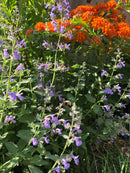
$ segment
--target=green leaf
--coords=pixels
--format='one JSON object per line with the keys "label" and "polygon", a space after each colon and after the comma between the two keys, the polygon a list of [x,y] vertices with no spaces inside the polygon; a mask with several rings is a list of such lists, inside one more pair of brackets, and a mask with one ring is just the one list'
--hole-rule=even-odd
{"label": "green leaf", "polygon": [[71,103],[74,103],[75,101],[75,99],[73,95],[69,93],[67,93],[67,98],[70,102],[71,100]]}
{"label": "green leaf", "polygon": [[1,136],[0,134],[0,140],[2,140],[7,137],[8,133],[8,132],[5,133]]}
{"label": "green leaf", "polygon": [[43,171],[42,171],[37,167],[32,165],[28,165],[28,167],[31,173],[43,173]]}
{"label": "green leaf", "polygon": [[41,156],[39,155],[35,155],[32,159],[31,161],[30,159],[30,163],[35,165],[38,166],[48,165],[49,163],[47,161],[43,160]]}
{"label": "green leaf", "polygon": [[89,94],[85,95],[88,101],[92,103],[95,103],[96,101],[96,99]]}
{"label": "green leaf", "polygon": [[45,157],[46,159],[50,159],[54,161],[55,161],[59,158],[56,156],[49,153],[51,152],[46,152],[46,156]]}
{"label": "green leaf", "polygon": [[18,149],[18,146],[12,142],[9,142],[5,143],[5,145],[7,149],[9,152],[14,154],[17,153]]}
{"label": "green leaf", "polygon": [[101,126],[104,122],[104,120],[102,118],[98,118],[97,121],[98,126]]}
{"label": "green leaf", "polygon": [[80,67],[80,65],[78,64],[74,64],[76,65],[70,66],[75,69],[76,67],[76,69]]}
{"label": "green leaf", "polygon": [[17,132],[19,133],[16,135],[25,141],[29,142],[30,138],[31,140],[32,135],[30,131],[31,130],[21,130]]}
{"label": "green leaf", "polygon": [[71,87],[64,89],[64,91],[73,91],[74,89],[74,87]]}
{"label": "green leaf", "polygon": [[0,172],[4,172],[2,173],[6,172],[5,173],[13,168],[17,165],[18,165],[19,159],[19,157],[14,157],[14,158],[6,162],[2,165],[0,167]]}
{"label": "green leaf", "polygon": [[101,107],[99,105],[95,105],[93,108],[93,111],[97,114],[101,116],[102,114],[103,116],[103,111]]}

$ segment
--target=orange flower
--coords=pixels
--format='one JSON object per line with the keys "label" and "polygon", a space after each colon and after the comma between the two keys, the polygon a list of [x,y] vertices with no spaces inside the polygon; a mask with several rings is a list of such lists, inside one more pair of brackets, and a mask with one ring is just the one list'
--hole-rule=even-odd
{"label": "orange flower", "polygon": [[45,31],[45,24],[43,22],[39,22],[33,27],[36,28],[37,28],[38,32],[43,31]]}
{"label": "orange flower", "polygon": [[118,23],[116,27],[117,31],[117,36],[121,37],[125,40],[128,38],[130,38],[130,25],[124,22],[119,22],[121,23]]}
{"label": "orange flower", "polygon": [[87,40],[88,36],[87,34],[81,31],[79,31],[78,33],[77,31],[77,36],[73,38],[76,40],[76,41],[81,43]]}
{"label": "orange flower", "polygon": [[117,2],[113,0],[111,0],[106,3],[107,9],[108,10],[112,10],[110,9],[116,8]]}
{"label": "orange flower", "polygon": [[97,46],[101,44],[101,40],[100,37],[96,36],[93,36],[90,42],[91,45],[96,45]]}
{"label": "orange flower", "polygon": [[87,6],[80,5],[82,6],[78,6],[75,10],[74,8],[70,13],[70,16],[73,17],[79,16],[77,17],[82,16],[82,14],[88,11],[95,11],[94,6],[90,5],[85,5]]}
{"label": "orange flower", "polygon": [[26,36],[27,36],[34,32],[34,30],[27,30],[26,32]]}

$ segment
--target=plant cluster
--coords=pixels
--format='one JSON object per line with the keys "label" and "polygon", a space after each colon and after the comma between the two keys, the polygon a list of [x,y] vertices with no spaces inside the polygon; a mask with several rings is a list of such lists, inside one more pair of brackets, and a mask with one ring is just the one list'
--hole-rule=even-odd
{"label": "plant cluster", "polygon": [[[0,72],[1,76],[0,81],[0,145],[0,172],[6,173],[7,172],[36,173],[46,172],[51,173],[70,172],[91,172],[88,157],[88,148],[94,146],[99,147],[105,143],[111,143],[113,146],[119,138],[123,138],[128,139],[129,135],[130,111],[128,107],[130,96],[130,82],[128,73],[129,67],[129,55],[127,54],[130,43],[130,26],[126,23],[124,18],[120,13],[121,8],[116,2],[112,0],[106,3],[99,4],[95,6],[80,6],[70,12],[70,7],[67,0],[56,0],[45,5],[47,16],[49,15],[51,21],[38,22],[33,29],[26,31],[26,39],[21,37],[25,28],[19,26],[17,21],[13,20],[13,25],[9,24],[4,18],[1,30],[4,36],[0,41]],[[10,14],[11,18],[18,10],[14,8]],[[126,173],[128,166],[128,162],[124,165]],[[118,166],[117,171],[123,170],[121,166]],[[115,170],[115,162],[110,170]],[[111,168],[107,167],[106,172]],[[93,171],[97,171],[96,167]]]}

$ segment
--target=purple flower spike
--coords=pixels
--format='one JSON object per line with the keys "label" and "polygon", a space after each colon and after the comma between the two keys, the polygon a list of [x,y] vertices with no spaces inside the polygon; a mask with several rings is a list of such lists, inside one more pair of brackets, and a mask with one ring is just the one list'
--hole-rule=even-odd
{"label": "purple flower spike", "polygon": [[16,94],[18,92],[9,92],[8,94],[10,95],[10,99],[11,101],[15,101],[17,97]]}
{"label": "purple flower spike", "polygon": [[47,119],[45,120],[44,121],[45,128],[50,128],[50,121]]}
{"label": "purple flower spike", "polygon": [[64,26],[61,26],[60,32],[63,33],[65,32]]}
{"label": "purple flower spike", "polygon": [[119,92],[121,92],[121,88],[118,83],[115,87],[118,91]]}
{"label": "purple flower spike", "polygon": [[72,158],[73,158],[76,165],[80,164],[79,163],[79,157],[78,159],[79,156],[80,155],[76,156],[72,156]]}
{"label": "purple flower spike", "polygon": [[113,95],[113,93],[112,89],[108,88],[105,88],[104,91],[104,93],[108,94]]}
{"label": "purple flower spike", "polygon": [[22,93],[18,94],[17,95],[17,96],[21,102],[22,101],[24,100],[24,97],[20,95],[24,94]]}
{"label": "purple flower spike", "polygon": [[11,116],[6,116],[4,122],[6,124],[8,124],[10,122],[16,123],[16,120],[14,120],[15,118],[15,116],[9,115]]}
{"label": "purple flower spike", "polygon": [[82,141],[78,140],[82,138],[80,137],[75,137],[76,146],[81,146],[82,145]]}
{"label": "purple flower spike", "polygon": [[50,138],[49,140],[47,135],[46,137],[43,137],[43,138],[47,144],[50,142]]}
{"label": "purple flower spike", "polygon": [[36,138],[32,138],[32,142],[33,146],[37,146],[38,144],[38,142]]}
{"label": "purple flower spike", "polygon": [[53,123],[54,121],[56,126],[59,125],[60,122],[59,121],[57,117],[52,117],[51,123],[52,122]]}
{"label": "purple flower spike", "polygon": [[70,168],[70,163],[66,162],[68,161],[64,159],[62,159],[64,167],[66,170]]}
{"label": "purple flower spike", "polygon": [[122,69],[120,68],[125,67],[125,62],[123,61],[124,62],[120,62],[117,64],[118,68]]}
{"label": "purple flower spike", "polygon": [[24,68],[22,63],[21,62],[17,68],[17,70],[20,70],[20,68],[23,72],[25,70],[25,66]]}
{"label": "purple flower spike", "polygon": [[9,55],[9,52],[8,54],[7,49],[3,49],[4,55],[6,57],[10,56]]}
{"label": "purple flower spike", "polygon": [[60,173],[60,169],[59,165],[56,165],[58,166],[53,169],[58,173]]}
{"label": "purple flower spike", "polygon": [[15,50],[14,52],[14,56],[16,60],[19,60],[20,59],[19,50]]}

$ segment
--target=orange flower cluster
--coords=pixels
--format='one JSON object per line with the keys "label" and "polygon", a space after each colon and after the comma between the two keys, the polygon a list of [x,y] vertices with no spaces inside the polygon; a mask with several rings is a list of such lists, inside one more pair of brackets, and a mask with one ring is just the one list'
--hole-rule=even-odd
{"label": "orange flower cluster", "polygon": [[101,44],[101,40],[100,37],[96,36],[93,36],[90,42],[91,45],[96,45],[97,46]]}
{"label": "orange flower cluster", "polygon": [[34,32],[34,30],[27,30],[26,32],[26,36],[27,36]]}
{"label": "orange flower cluster", "polygon": [[[117,2],[113,0],[111,0],[106,3],[100,3],[95,6],[95,7],[91,5],[82,6],[84,5],[79,6],[75,9],[73,9],[70,13],[71,18],[74,22],[76,19],[80,19],[88,24],[90,30],[92,31],[93,29],[96,31],[100,29],[101,29],[102,33],[110,39],[110,40],[116,37],[122,37],[125,41],[129,36],[130,38],[130,25],[127,24],[124,19],[124,16],[119,13],[120,9],[119,6],[117,9]],[[76,41],[81,43],[85,41],[86,41],[89,36],[86,29],[82,30],[81,31],[83,24],[79,23],[80,24],[72,24],[70,19],[63,22],[61,19],[57,19],[56,21],[57,27],[60,31],[61,26],[64,26],[65,30],[65,34],[64,33],[65,39],[68,41]],[[44,31],[55,32],[53,24],[50,22],[49,22],[45,24],[41,22],[39,22],[33,27],[35,28],[39,31],[37,32]],[[72,39],[70,39],[66,36],[65,36],[66,35],[68,34],[66,33],[74,35]],[[118,9],[119,7],[119,11]]]}
{"label": "orange flower cluster", "polygon": [[36,28],[37,28],[38,32],[43,31],[45,31],[45,24],[43,22],[39,22],[33,27]]}

